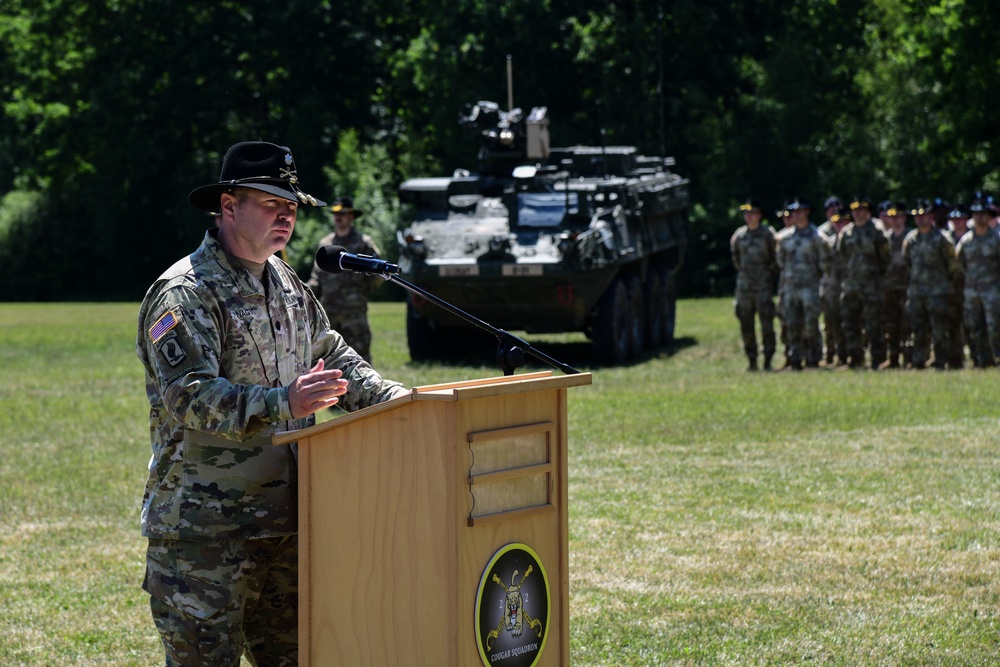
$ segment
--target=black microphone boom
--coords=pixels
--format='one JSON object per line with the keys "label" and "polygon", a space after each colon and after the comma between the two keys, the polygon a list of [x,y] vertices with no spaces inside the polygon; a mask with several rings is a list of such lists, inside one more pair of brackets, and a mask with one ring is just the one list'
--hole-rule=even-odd
{"label": "black microphone boom", "polygon": [[370,256],[351,254],[342,246],[324,245],[317,252],[315,261],[318,267],[326,272],[337,273],[344,271],[351,271],[378,274],[387,276],[400,274],[398,265]]}

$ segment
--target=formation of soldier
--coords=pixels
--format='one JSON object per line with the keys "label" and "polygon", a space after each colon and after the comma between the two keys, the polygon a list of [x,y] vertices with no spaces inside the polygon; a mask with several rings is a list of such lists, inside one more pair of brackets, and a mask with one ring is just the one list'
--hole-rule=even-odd
{"label": "formation of soldier", "polygon": [[[735,307],[749,370],[771,370],[776,349],[775,316],[780,322],[780,339],[786,351],[783,369],[834,368],[873,369],[920,368],[961,369],[968,357],[976,368],[996,367],[1000,359],[1000,207],[992,199],[977,195],[969,206],[951,205],[941,199],[918,199],[912,208],[902,201],[886,200],[877,205],[862,195],[845,203],[833,195],[824,201],[825,222],[817,227],[810,221],[811,205],[802,197],[791,199],[776,214],[781,226],[776,230],[764,220],[764,208],[759,200],[750,197],[740,207],[745,224],[732,235],[730,245],[737,276]],[[756,332],[759,325],[762,346],[758,344]]]}

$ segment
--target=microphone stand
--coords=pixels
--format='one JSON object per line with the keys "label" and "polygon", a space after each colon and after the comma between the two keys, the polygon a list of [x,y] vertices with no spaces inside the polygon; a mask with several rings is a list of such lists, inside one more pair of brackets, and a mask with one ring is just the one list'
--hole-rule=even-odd
{"label": "microphone stand", "polygon": [[526,353],[560,370],[565,374],[578,374],[580,371],[537,350],[529,343],[518,337],[485,322],[392,273],[386,272],[380,274],[387,280],[399,285],[405,289],[424,298],[473,325],[495,336],[499,342],[496,357],[497,364],[506,376],[512,375],[516,369],[524,363]]}

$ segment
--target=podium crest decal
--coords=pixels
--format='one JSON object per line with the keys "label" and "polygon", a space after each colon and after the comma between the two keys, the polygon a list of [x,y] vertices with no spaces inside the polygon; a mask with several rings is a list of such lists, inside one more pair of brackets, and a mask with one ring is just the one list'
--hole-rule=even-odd
{"label": "podium crest decal", "polygon": [[549,584],[545,570],[537,554],[526,544],[512,543],[501,548],[492,558],[483,573],[478,590],[476,609],[476,634],[480,655],[486,667],[533,667],[539,659],[547,637],[550,602]]}

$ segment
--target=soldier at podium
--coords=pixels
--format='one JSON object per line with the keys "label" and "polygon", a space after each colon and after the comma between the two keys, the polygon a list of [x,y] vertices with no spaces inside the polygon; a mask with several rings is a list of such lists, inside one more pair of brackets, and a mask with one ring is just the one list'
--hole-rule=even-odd
{"label": "soldier at podium", "polygon": [[299,205],[326,205],[301,189],[290,149],[267,142],[246,142],[233,145],[224,157],[219,182],[192,190],[188,198],[197,209],[221,213],[218,227],[208,230],[200,247],[162,274],[148,290],[138,315],[137,354],[144,367],[152,451],[141,516],[142,534],[149,540],[143,589],[149,594],[153,619],[164,645],[167,665],[239,665],[244,651],[254,664],[293,665],[298,663],[297,611],[298,581],[297,453],[294,445],[272,446],[270,434],[310,426],[318,410],[337,404],[350,412],[407,393],[401,384],[383,379],[331,326],[322,307],[289,267],[275,255],[290,241]]}

